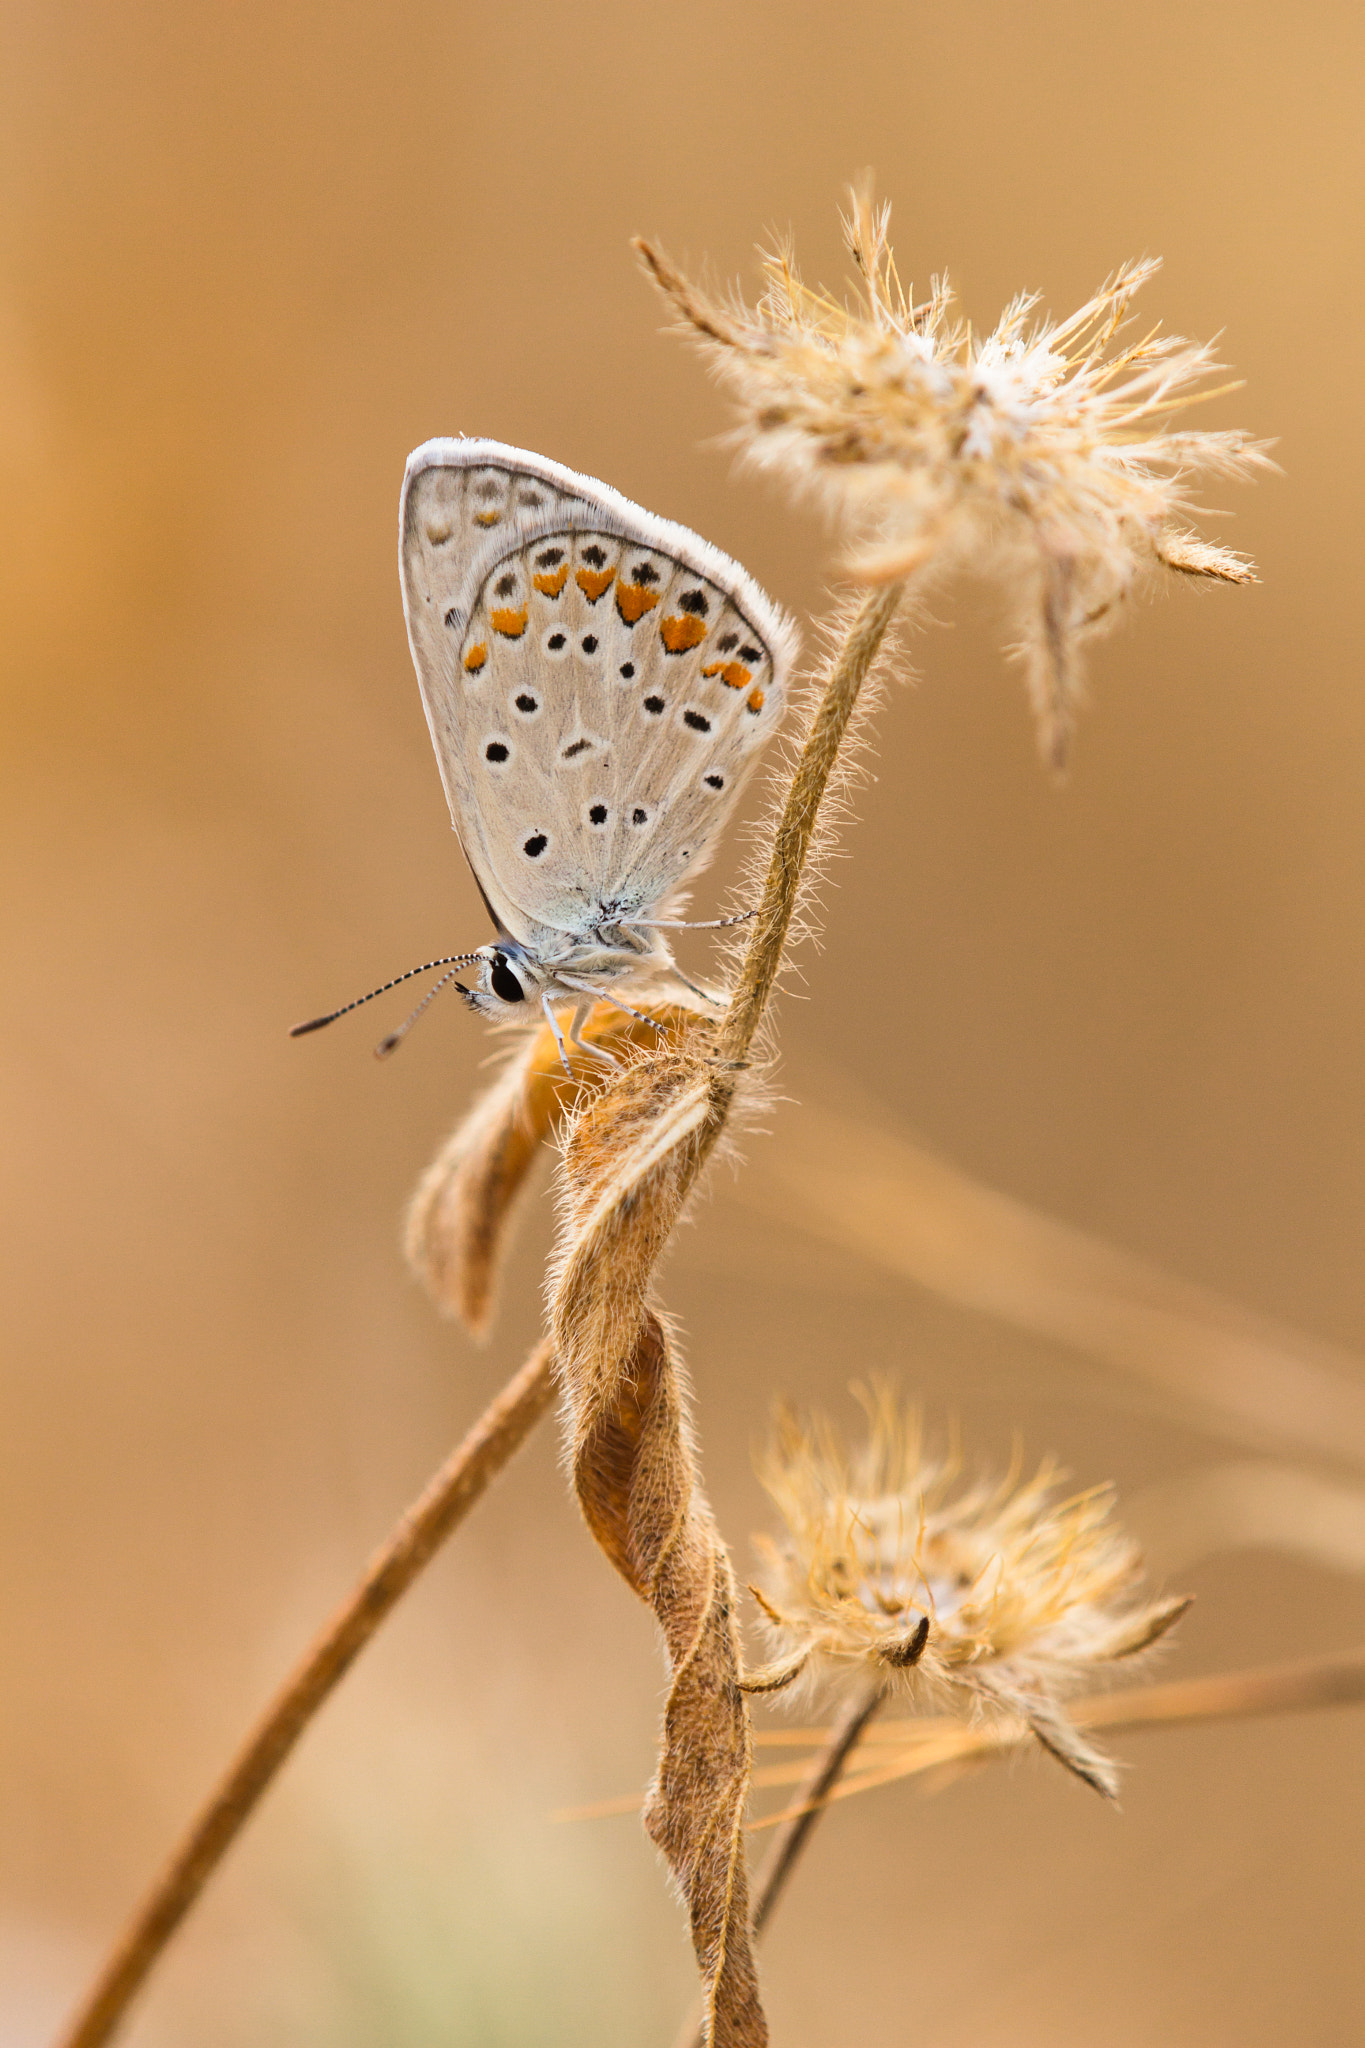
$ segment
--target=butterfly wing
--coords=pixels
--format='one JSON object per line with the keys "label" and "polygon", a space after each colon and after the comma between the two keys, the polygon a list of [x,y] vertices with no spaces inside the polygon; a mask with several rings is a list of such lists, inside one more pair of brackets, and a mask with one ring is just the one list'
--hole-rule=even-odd
{"label": "butterfly wing", "polygon": [[528,454],[483,441],[427,443],[408,462],[401,531],[403,589],[411,646],[455,827],[492,910],[509,935],[539,951],[552,951],[607,921],[643,915],[704,865],[755,755],[781,718],[795,642],[791,626],[741,568],[697,536],[648,513],[605,486]]}

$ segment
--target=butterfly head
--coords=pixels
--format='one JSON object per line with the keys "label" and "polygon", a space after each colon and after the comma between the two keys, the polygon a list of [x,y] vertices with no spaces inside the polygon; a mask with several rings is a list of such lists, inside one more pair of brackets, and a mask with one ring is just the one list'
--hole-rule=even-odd
{"label": "butterfly head", "polygon": [[471,989],[460,987],[469,1006],[490,1017],[513,1020],[527,1015],[525,1004],[536,1004],[551,978],[534,961],[526,949],[515,942],[504,939],[495,944],[480,948],[474,957],[478,986]]}

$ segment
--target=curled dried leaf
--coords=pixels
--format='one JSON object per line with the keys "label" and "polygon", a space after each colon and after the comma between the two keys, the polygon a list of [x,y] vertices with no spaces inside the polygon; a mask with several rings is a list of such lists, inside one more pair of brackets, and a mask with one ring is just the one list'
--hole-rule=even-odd
{"label": "curled dried leaf", "polygon": [[700,1484],[683,1388],[665,1325],[646,1298],[653,1267],[684,1206],[719,1129],[715,1072],[693,1049],[646,1056],[602,1093],[583,1101],[566,1139],[563,1175],[566,1225],[550,1312],[575,1481],[585,1519],[610,1560],[656,1614],[672,1669],[657,1776],[646,1805],[646,1828],[665,1855],[686,1904],[703,1987],[706,2039],[733,2048],[760,2048],[767,2038],[751,1947],[742,1831],[752,1756],[730,1562]]}

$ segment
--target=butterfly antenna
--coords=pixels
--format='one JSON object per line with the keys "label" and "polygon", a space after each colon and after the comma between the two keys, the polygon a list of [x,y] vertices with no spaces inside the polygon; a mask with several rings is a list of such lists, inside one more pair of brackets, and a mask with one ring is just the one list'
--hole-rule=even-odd
{"label": "butterfly antenna", "polygon": [[[448,956],[415,967],[375,989],[332,1012],[292,1026],[289,1031],[290,1037],[298,1037],[320,1029],[409,979],[441,967],[455,968],[469,964],[480,957],[478,953],[469,953],[459,956]],[[440,986],[452,977],[446,975]]]}
{"label": "butterfly antenna", "polygon": [[[399,1046],[412,1027],[435,998],[454,979],[457,968],[453,965],[426,994],[402,1024],[378,1043],[374,1049],[376,1058],[386,1058]],[[463,993],[469,993],[457,984]]]}

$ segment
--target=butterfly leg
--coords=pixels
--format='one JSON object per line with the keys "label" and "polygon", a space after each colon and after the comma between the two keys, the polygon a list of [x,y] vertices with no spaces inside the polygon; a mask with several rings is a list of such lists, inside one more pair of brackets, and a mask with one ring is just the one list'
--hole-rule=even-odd
{"label": "butterfly leg", "polygon": [[555,1040],[562,1066],[570,1079],[577,1079],[567,1048],[572,1046],[586,1057],[598,1060],[614,1070],[621,1064],[607,1049],[588,1043],[580,1035],[581,1027],[592,1007],[591,1000],[579,1000],[571,1018],[567,1035],[561,1030],[549,991],[545,991],[540,998],[546,1020]]}
{"label": "butterfly leg", "polygon": [[[575,1078],[565,1041],[548,992],[542,993],[541,1002],[546,1021],[555,1041],[563,1068],[571,1080]],[[577,1013],[575,1013],[575,1025],[577,1020]]]}
{"label": "butterfly leg", "polygon": [[618,1058],[604,1047],[586,1041],[581,1035],[582,1028],[593,1008],[593,998],[583,996],[577,1004],[570,1022],[567,1041],[586,1056],[597,1059],[612,1069],[619,1069],[622,1063]]}
{"label": "butterfly leg", "polygon": [[652,920],[625,919],[620,921],[623,928],[648,930],[659,929],[715,929],[731,927],[749,921],[758,914],[757,907],[741,913],[713,920],[692,921],[686,920]]}
{"label": "butterfly leg", "polygon": [[[598,1001],[604,1002],[652,1028],[659,1037],[665,1036],[665,1028],[654,1018],[625,1004],[605,990],[574,977],[560,974],[559,979],[567,986],[580,991]],[[585,1050],[599,1050],[589,1047]]]}

